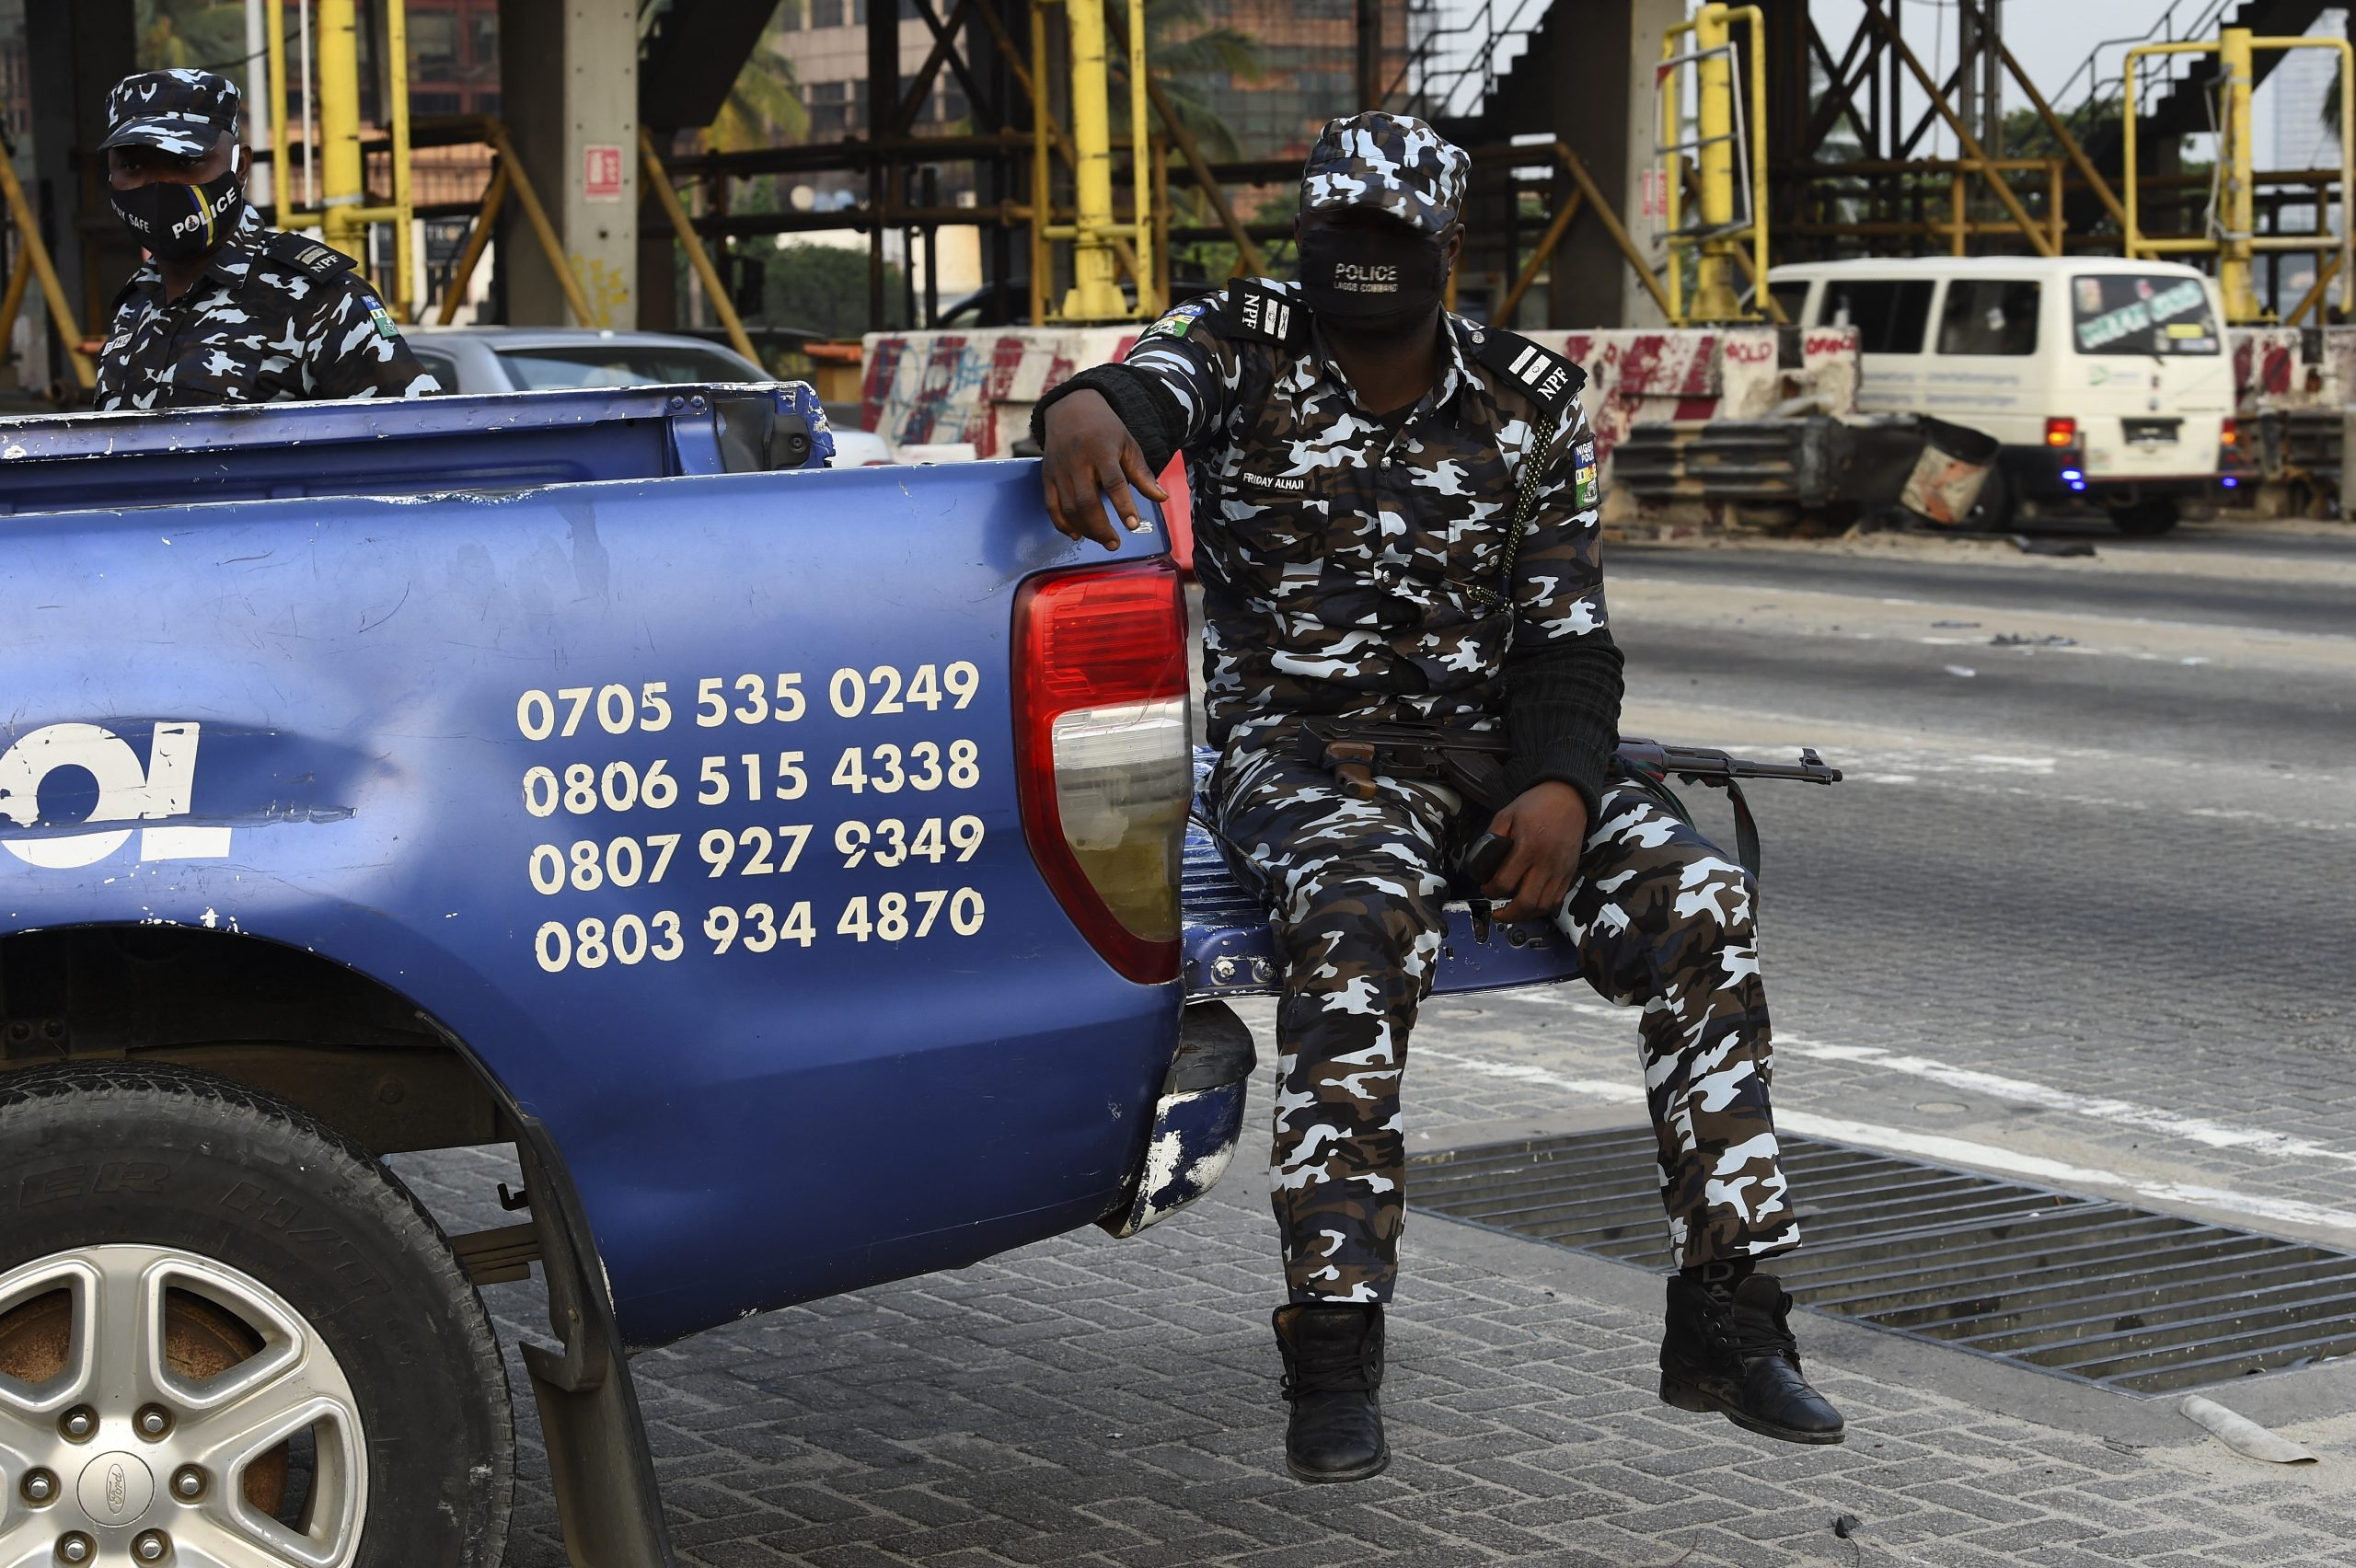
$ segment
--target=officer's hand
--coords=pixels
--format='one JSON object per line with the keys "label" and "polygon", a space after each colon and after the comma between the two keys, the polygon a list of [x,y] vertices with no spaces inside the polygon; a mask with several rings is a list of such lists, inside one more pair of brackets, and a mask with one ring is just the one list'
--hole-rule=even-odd
{"label": "officer's hand", "polygon": [[1508,901],[1496,913],[1498,919],[1510,921],[1538,917],[1552,918],[1560,912],[1575,880],[1588,831],[1588,812],[1583,797],[1567,784],[1548,779],[1532,787],[1495,815],[1488,831],[1511,839],[1512,848],[1503,867],[1483,891],[1494,901]]}
{"label": "officer's hand", "polygon": [[1143,529],[1130,487],[1162,503],[1170,499],[1148,467],[1142,451],[1102,394],[1083,388],[1053,403],[1045,416],[1044,488],[1048,514],[1058,531],[1074,539],[1091,538],[1109,550],[1118,549],[1118,536],[1104,514],[1103,501],[1108,494],[1124,523],[1132,532]]}

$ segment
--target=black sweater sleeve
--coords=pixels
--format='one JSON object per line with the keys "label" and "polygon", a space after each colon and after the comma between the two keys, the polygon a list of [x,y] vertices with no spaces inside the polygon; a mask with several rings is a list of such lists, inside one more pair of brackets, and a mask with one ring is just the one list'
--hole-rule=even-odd
{"label": "black sweater sleeve", "polygon": [[1623,687],[1623,656],[1605,628],[1537,649],[1508,663],[1506,673],[1507,732],[1513,750],[1503,787],[1507,801],[1542,781],[1558,780],[1578,790],[1592,819],[1598,814],[1610,756],[1618,741],[1618,721]]}
{"label": "black sweater sleeve", "polygon": [[1092,390],[1103,396],[1142,451],[1149,471],[1159,475],[1174,455],[1184,439],[1184,414],[1149,376],[1125,363],[1092,366],[1058,384],[1034,404],[1031,421],[1031,437],[1044,448],[1046,411],[1059,399],[1078,390]]}

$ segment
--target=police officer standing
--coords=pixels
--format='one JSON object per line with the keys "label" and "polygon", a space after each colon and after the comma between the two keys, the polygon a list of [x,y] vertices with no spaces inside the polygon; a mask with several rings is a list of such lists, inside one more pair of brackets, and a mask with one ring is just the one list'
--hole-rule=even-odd
{"label": "police officer standing", "polygon": [[240,96],[234,83],[208,71],[172,69],[126,76],[110,93],[105,154],[114,213],[150,255],[117,297],[97,375],[96,403],[100,410],[165,409],[280,400],[415,396],[442,390],[407,347],[392,317],[343,254],[302,236],[265,227],[244,196],[252,161],[238,135]]}
{"label": "police officer standing", "polygon": [[[1839,1442],[1842,1418],[1804,1379],[1781,1286],[1754,1263],[1798,1244],[1769,1107],[1770,1036],[1746,873],[1649,796],[1608,778],[1622,693],[1622,658],[1608,631],[1599,546],[1597,460],[1573,365],[1519,335],[1444,310],[1444,282],[1461,254],[1468,156],[1417,120],[1371,112],[1329,122],[1309,156],[1300,200],[1298,284],[1246,280],[1172,310],[1145,330],[1124,363],[1084,371],[1043,400],[1037,421],[1049,512],[1063,533],[1115,544],[1104,502],[1134,525],[1131,488],[1163,500],[1154,478],[1175,452],[1189,457],[1211,738],[1223,751],[1206,792],[1230,855],[1269,899],[1288,968],[1276,1019],[1279,1061],[1272,1182],[1290,1299],[1274,1314],[1290,1409],[1287,1459],[1304,1481],[1359,1481],[1382,1470],[1382,1310],[1394,1287],[1405,1170],[1400,1091],[1408,1035],[1438,953],[1451,848],[1483,828],[1510,839],[1511,856],[1484,889],[1507,919],[1547,916],[1578,946],[1584,977],[1611,1001],[1641,1008],[1642,1053],[1673,1252],[1659,1389],[1664,1401],[1792,1442]],[[1312,715],[1506,730],[1514,755],[1500,813],[1467,824],[1452,790],[1377,775],[1372,800],[1347,793],[1294,743]]]}

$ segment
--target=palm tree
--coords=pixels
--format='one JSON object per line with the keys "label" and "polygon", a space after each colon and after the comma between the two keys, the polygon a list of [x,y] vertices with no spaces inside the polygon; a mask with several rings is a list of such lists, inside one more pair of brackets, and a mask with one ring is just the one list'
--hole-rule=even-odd
{"label": "palm tree", "polygon": [[[775,46],[781,29],[774,15],[710,125],[700,133],[705,151],[739,151],[802,141],[807,138],[810,122],[792,62]],[[785,0],[798,6],[803,0]]]}
{"label": "palm tree", "polygon": [[[1257,39],[1226,24],[1213,26],[1201,0],[1147,0],[1145,10],[1148,65],[1179,120],[1209,154],[1227,160],[1241,156],[1231,127],[1205,95],[1205,88],[1235,80],[1257,84],[1264,76]],[[1126,131],[1126,100],[1115,103],[1115,126]]]}

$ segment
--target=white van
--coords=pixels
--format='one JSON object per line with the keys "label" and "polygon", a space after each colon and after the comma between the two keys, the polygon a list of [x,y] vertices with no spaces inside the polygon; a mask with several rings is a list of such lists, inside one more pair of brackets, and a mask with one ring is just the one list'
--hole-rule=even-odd
{"label": "white van", "polygon": [[2000,458],[1973,518],[1981,526],[2001,527],[2019,503],[2091,502],[2105,507],[2123,532],[2155,535],[2174,525],[2184,503],[2217,496],[2223,443],[2229,441],[2235,392],[2220,295],[2213,282],[2190,266],[2163,261],[2030,257],[1872,259],[1777,266],[1770,271],[1770,291],[1789,319],[1806,326],[1852,325],[1861,331],[1860,412],[1928,414],[1978,430],[2001,442]]}

